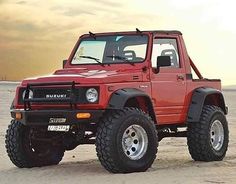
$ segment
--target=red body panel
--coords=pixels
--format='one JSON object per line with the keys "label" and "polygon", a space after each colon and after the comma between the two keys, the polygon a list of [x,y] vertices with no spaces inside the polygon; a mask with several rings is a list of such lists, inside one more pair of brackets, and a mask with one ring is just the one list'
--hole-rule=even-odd
{"label": "red body panel", "polygon": [[[106,109],[110,98],[113,92],[119,89],[126,88],[135,88],[144,91],[152,100],[155,113],[158,124],[176,124],[185,123],[189,105],[191,101],[192,94],[195,89],[199,87],[211,87],[221,90],[221,85],[219,80],[210,81],[202,79],[200,80],[196,80],[188,79],[186,74],[191,74],[190,60],[185,47],[182,35],[178,34],[171,34],[148,32],[143,33],[149,35],[149,41],[146,58],[144,62],[131,65],[126,63],[122,64],[114,64],[102,66],[98,64],[92,65],[71,65],[70,62],[78,46],[80,41],[77,42],[66,64],[64,69],[58,70],[52,75],[24,80],[20,86],[17,89],[15,98],[18,99],[18,91],[20,87],[24,87],[29,83],[58,82],[66,81],[67,82],[75,81],[76,86],[100,86],[100,96],[98,104],[85,104],[76,106],[80,109]],[[177,39],[180,61],[180,68],[161,68],[157,74],[151,67],[152,42],[154,37],[174,38]],[[55,108],[56,105],[34,105],[33,108],[36,109]],[[18,104],[16,100],[15,99],[14,106],[18,109],[24,107]],[[56,107],[60,107],[69,108],[69,106],[57,105]],[[134,32],[128,32],[124,34],[137,34]],[[101,35],[112,34],[110,33],[103,33]],[[181,81],[177,76],[182,76]],[[85,35],[81,37],[87,37],[90,35]],[[119,33],[111,33],[115,35]]]}

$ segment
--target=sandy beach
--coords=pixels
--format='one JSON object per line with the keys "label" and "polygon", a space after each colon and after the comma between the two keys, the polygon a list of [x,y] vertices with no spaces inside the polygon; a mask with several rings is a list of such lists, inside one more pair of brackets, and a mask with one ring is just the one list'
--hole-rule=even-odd
{"label": "sandy beach", "polygon": [[236,89],[224,90],[225,99],[229,109],[229,113],[227,117],[229,123],[230,137],[230,141],[227,154],[224,160],[219,162],[211,162],[207,163],[203,162],[194,162],[189,155],[186,143],[186,138],[166,138],[160,142],[157,158],[150,169],[146,172],[141,173],[123,174],[112,174],[106,171],[100,164],[96,156],[95,146],[89,145],[78,146],[75,150],[66,152],[62,162],[58,165],[39,168],[23,169],[16,168],[11,162],[8,157],[5,150],[5,132],[10,121],[9,107],[14,96],[16,84],[0,83],[0,184],[21,183],[27,184],[32,183],[39,184],[50,183],[68,183],[72,184],[77,183],[92,183],[96,184],[117,183],[125,184],[152,183],[169,183],[184,184],[216,183],[218,184],[229,183],[236,184]]}

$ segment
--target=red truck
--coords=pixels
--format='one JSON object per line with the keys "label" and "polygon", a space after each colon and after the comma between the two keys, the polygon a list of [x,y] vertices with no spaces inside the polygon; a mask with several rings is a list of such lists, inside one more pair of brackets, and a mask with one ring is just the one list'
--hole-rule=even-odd
{"label": "red truck", "polygon": [[12,120],[6,134],[6,150],[13,164],[21,168],[27,168],[58,164],[63,157],[65,151],[73,149],[82,144],[95,144],[98,157],[103,167],[112,173],[124,173],[146,171],[152,164],[156,157],[158,144],[164,137],[186,137],[190,155],[195,161],[218,161],[224,159],[228,146],[229,136],[226,115],[228,110],[221,89],[221,81],[217,79],[207,79],[203,77],[188,55],[181,32],[177,31],[141,31],[137,28],[136,31],[128,32],[92,33],[82,35],[79,39],[67,60],[63,62],[63,68],[48,76],[26,79],[17,87],[16,94],[11,107]]}

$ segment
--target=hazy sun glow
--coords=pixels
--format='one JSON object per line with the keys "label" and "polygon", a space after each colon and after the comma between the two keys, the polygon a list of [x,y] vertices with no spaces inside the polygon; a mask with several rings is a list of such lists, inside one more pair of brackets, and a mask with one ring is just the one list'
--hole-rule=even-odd
{"label": "hazy sun glow", "polygon": [[15,80],[20,80],[27,77],[44,74],[51,73],[56,69],[61,67],[63,59],[67,58],[76,41],[80,35],[89,31],[97,32],[133,30],[137,27],[142,30],[167,29],[175,29],[179,30],[183,33],[189,54],[205,77],[212,78],[221,78],[224,85],[236,84],[236,77],[235,72],[236,64],[234,53],[236,41],[236,25],[234,20],[236,20],[235,1],[231,0],[201,0],[195,1],[177,0],[151,0],[147,1],[139,0],[121,1],[99,0],[88,0],[84,1],[80,0],[50,0],[46,1],[32,0],[0,0],[0,79]]}

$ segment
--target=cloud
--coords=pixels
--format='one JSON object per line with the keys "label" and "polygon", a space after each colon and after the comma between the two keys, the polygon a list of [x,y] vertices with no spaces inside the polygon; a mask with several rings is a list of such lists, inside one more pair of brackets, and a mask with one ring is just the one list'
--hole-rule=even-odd
{"label": "cloud", "polygon": [[20,1],[16,2],[16,4],[26,4],[28,2],[24,1]]}
{"label": "cloud", "polygon": [[108,1],[102,0],[98,1],[88,0],[83,3],[80,4],[76,3],[72,3],[73,1],[72,2],[65,5],[64,4],[56,3],[57,4],[53,6],[49,9],[51,10],[62,15],[68,16],[71,17],[86,15],[96,15],[102,12],[107,12],[111,13],[122,12],[122,10],[123,4],[121,3]]}
{"label": "cloud", "polygon": [[[213,1],[211,0],[187,1],[183,0],[178,1],[172,0],[151,0],[147,1],[141,0],[101,0],[97,1],[93,0],[50,0],[43,2],[39,0],[0,0],[0,54],[1,58],[0,63],[0,73],[4,73],[14,75],[14,79],[21,79],[35,74],[38,75],[51,72],[58,67],[61,67],[61,60],[67,57],[79,36],[80,35],[89,31],[95,32],[118,31],[126,31],[133,30],[137,27],[141,30],[166,29],[179,29],[183,32],[189,52],[193,58],[199,61],[197,64],[202,72],[208,75],[214,75],[214,72],[222,68],[222,61],[227,60],[228,64],[224,67],[228,69],[225,75],[223,71],[221,72],[225,80],[231,78],[236,81],[236,78],[232,78],[230,74],[234,64],[232,58],[227,53],[233,53],[235,33],[236,27],[232,20],[236,19],[236,12],[232,3],[228,3],[218,0]],[[211,66],[211,71],[204,61],[215,62]],[[20,72],[16,71],[18,65],[23,67]]]}
{"label": "cloud", "polygon": [[85,14],[90,15],[96,15],[94,13],[87,11],[79,11],[79,12],[75,9],[72,8],[64,12],[64,15],[74,17],[72,16],[77,16]]}
{"label": "cloud", "polygon": [[89,2],[98,4],[102,6],[117,7],[123,7],[124,4],[120,2],[115,1],[103,0],[96,1],[92,0],[86,0]]}
{"label": "cloud", "polygon": [[58,12],[60,14],[71,17],[77,16],[88,15],[94,15],[96,14],[92,12],[94,11],[84,10],[83,8],[79,7],[65,7],[58,6],[50,8],[50,10]]}

